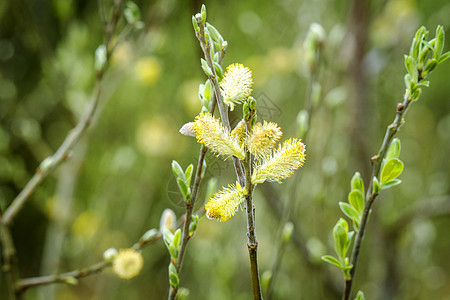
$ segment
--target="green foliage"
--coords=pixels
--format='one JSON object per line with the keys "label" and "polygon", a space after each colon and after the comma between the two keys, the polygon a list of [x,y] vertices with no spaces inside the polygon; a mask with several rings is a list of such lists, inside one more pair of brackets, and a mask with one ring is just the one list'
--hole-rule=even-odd
{"label": "green foliage", "polygon": [[322,256],[322,260],[326,262],[336,266],[342,270],[344,274],[346,279],[351,279],[350,272],[352,266],[349,262],[349,258],[347,257],[347,253],[353,237],[354,233],[353,231],[348,232],[348,225],[346,221],[341,218],[336,224],[333,229],[333,237],[335,244],[335,251],[338,257],[338,259],[328,255]]}
{"label": "green foliage", "polygon": [[356,296],[355,300],[365,300],[365,297],[363,292],[362,291],[358,291],[357,295]]}
{"label": "green foliage", "polygon": [[176,178],[177,182],[177,184],[183,196],[185,202],[190,202],[191,200],[191,191],[190,186],[193,170],[193,166],[191,163],[184,172],[182,168],[177,161],[173,160],[172,163],[172,170]]}

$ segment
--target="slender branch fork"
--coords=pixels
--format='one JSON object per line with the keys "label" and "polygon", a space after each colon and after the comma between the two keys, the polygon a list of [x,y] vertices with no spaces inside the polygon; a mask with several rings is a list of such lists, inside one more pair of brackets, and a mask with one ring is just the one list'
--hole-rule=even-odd
{"label": "slender branch fork", "polygon": [[350,298],[353,280],[356,270],[361,247],[363,240],[366,226],[372,206],[378,194],[373,192],[373,178],[379,176],[382,161],[393,138],[405,121],[403,119],[412,101],[409,98],[409,94],[405,92],[403,103],[398,103],[396,111],[396,115],[393,123],[388,126],[381,146],[377,154],[371,158],[372,168],[371,176],[367,192],[365,198],[365,205],[359,229],[357,233],[352,252],[351,260],[352,268],[350,272],[351,279],[346,280],[345,289],[342,298],[343,300],[347,300]]}

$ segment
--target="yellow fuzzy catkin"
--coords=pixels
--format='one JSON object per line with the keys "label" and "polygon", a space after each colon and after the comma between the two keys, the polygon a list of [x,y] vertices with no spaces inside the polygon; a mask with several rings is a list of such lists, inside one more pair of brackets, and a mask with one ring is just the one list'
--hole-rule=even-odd
{"label": "yellow fuzzy catkin", "polygon": [[246,157],[243,148],[239,144],[237,140],[232,138],[228,129],[227,129],[221,124],[219,120],[215,119],[210,113],[202,113],[196,117],[194,124],[192,127],[195,133],[198,142],[203,144],[217,154],[227,157],[231,156],[235,156],[242,160]]}
{"label": "yellow fuzzy catkin", "polygon": [[247,144],[249,152],[258,157],[262,157],[266,156],[271,153],[277,141],[281,138],[282,134],[281,130],[276,123],[264,121],[264,124],[258,123],[253,126],[252,131],[247,140]]}
{"label": "yellow fuzzy catkin", "polygon": [[293,138],[286,141],[283,145],[279,145],[278,149],[274,151],[272,155],[264,158],[256,165],[251,180],[253,184],[262,183],[266,181],[275,181],[281,184],[281,180],[285,179],[291,176],[295,170],[303,166],[305,159],[305,145],[298,139]]}
{"label": "yellow fuzzy catkin", "polygon": [[237,182],[236,185],[230,185],[215,194],[209,201],[205,206],[206,216],[211,219],[215,219],[220,222],[225,222],[233,216],[234,216],[239,206],[243,200],[246,194],[246,190]]}
{"label": "yellow fuzzy catkin", "polygon": [[220,83],[220,87],[222,94],[225,105],[226,103],[229,107],[232,112],[234,109],[234,105],[240,103],[244,102],[250,95],[252,91],[252,83],[253,85],[252,73],[250,69],[240,64],[235,63],[228,66],[224,77]]}
{"label": "yellow fuzzy catkin", "polygon": [[113,262],[112,269],[114,273],[118,276],[123,279],[131,279],[139,274],[143,266],[143,258],[140,253],[133,249],[121,249],[115,258]]}
{"label": "yellow fuzzy catkin", "polygon": [[232,131],[231,134],[231,138],[235,139],[239,144],[241,147],[243,146],[247,136],[247,133],[246,124],[244,120],[241,120],[235,127]]}

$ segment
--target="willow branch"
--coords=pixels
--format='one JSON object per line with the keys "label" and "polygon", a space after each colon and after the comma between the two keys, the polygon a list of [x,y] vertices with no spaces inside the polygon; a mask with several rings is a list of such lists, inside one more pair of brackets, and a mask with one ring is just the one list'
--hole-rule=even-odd
{"label": "willow branch", "polygon": [[[208,149],[203,144],[200,149],[199,154],[191,196],[191,202],[185,202],[186,212],[185,221],[184,221],[180,248],[177,260],[175,266],[178,273],[180,273],[182,266],[187,245],[190,238],[189,229],[191,223],[191,219],[193,212],[194,207],[197,197],[200,184],[202,177],[202,171],[205,157]],[[214,114],[217,102],[217,97],[214,95],[211,101],[210,113]],[[175,299],[178,289],[176,289],[171,286],[169,291],[169,295],[168,299]],[[222,49],[220,54],[219,63],[221,63],[225,54],[225,49]]]}
{"label": "willow branch", "polygon": [[[246,151],[246,155],[244,161],[245,179],[247,194],[245,197],[247,218],[247,245],[249,253],[251,275],[253,294],[254,300],[262,299],[261,287],[260,282],[258,265],[257,254],[258,242],[256,237],[255,226],[255,208],[253,202],[253,194],[254,186],[251,181],[252,173],[252,157],[249,151]],[[254,110],[250,110],[249,117],[245,120],[246,124],[247,132],[250,132],[252,119],[255,112]]]}
{"label": "willow branch", "polygon": [[[111,262],[102,261],[89,266],[84,268],[78,269],[72,271],[54,275],[35,277],[22,279],[17,282],[16,287],[16,293],[24,293],[27,289],[44,285],[52,284],[57,283],[63,283],[70,284],[73,279],[80,279],[95,274],[102,272],[106,268],[111,266]],[[141,239],[130,248],[137,250],[142,250],[146,246],[154,243],[161,238],[161,232],[156,235],[148,240]]]}
{"label": "willow branch", "polygon": [[[73,129],[68,134],[61,145],[53,155],[41,162],[34,175],[6,210],[3,217],[3,224],[10,225],[16,215],[19,213],[23,206],[34,192],[37,187],[54,169],[69,157],[70,152],[86,131],[91,123],[94,116],[97,110],[102,90],[102,83],[105,72],[109,64],[106,64],[103,69],[97,73],[97,80],[93,99],[88,109]],[[120,14],[121,0],[116,0],[111,21],[107,26],[105,42],[107,50],[107,59],[111,56],[113,49],[109,49],[111,37],[115,30]]]}
{"label": "willow branch", "polygon": [[356,236],[352,252],[351,261],[352,268],[350,272],[351,279],[347,280],[342,300],[348,300],[351,294],[352,284],[356,270],[359,257],[360,251],[364,236],[366,224],[368,220],[370,210],[374,201],[378,194],[373,193],[373,179],[374,177],[378,178],[382,162],[383,159],[393,138],[403,124],[404,116],[408,109],[412,101],[409,98],[409,93],[405,93],[403,103],[397,105],[395,120],[388,126],[381,146],[377,154],[371,158],[372,166],[371,178],[365,198],[365,206],[359,229]]}

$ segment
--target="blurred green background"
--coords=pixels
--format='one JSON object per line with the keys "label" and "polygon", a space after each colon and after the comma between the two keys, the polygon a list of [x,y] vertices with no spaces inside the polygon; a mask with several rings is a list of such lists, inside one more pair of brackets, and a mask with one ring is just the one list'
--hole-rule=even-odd
{"label": "blurred green background", "polygon": [[[254,76],[254,95],[258,102],[259,120],[277,121],[284,133],[284,138],[297,136],[296,115],[304,107],[309,79],[302,45],[311,22],[322,23],[327,35],[318,79],[322,86],[322,97],[313,117],[307,140],[307,160],[299,175],[285,181],[282,185],[266,183],[256,189],[255,200],[260,272],[272,269],[280,224],[273,202],[281,208],[287,202],[290,190],[296,185],[296,205],[290,213],[296,223],[295,242],[287,247],[275,285],[274,299],[338,299],[345,281],[340,271],[320,261],[320,255],[334,254],[331,229],[341,215],[337,202],[346,200],[353,172],[360,171],[367,182],[371,156],[377,152],[387,125],[394,119],[396,103],[401,101],[404,90],[403,54],[407,53],[415,31],[423,23],[433,36],[438,23],[450,30],[450,5],[449,1],[374,0],[357,10],[353,1],[256,1],[207,1],[208,19],[222,34],[229,44],[223,66],[238,62],[251,68]],[[149,228],[158,228],[162,211],[169,207],[180,217],[185,210],[170,167],[173,158],[183,166],[196,163],[199,147],[195,140],[177,133],[182,124],[193,120],[202,107],[198,98],[198,85],[206,79],[200,67],[201,52],[192,28],[191,15],[199,11],[202,1],[137,1],[146,27],[119,46],[113,57],[106,78],[99,112],[92,127],[74,150],[71,159],[55,171],[37,190],[12,226],[22,277],[53,274],[87,266],[102,259],[103,251],[110,247],[128,248]],[[96,1],[52,0],[8,0],[0,2],[0,204],[2,212],[25,185],[43,159],[55,151],[89,104],[95,83],[94,52],[104,39]],[[450,62],[445,62],[430,76],[431,84],[408,112],[405,125],[398,135],[402,142],[401,158],[405,164],[401,185],[382,194],[375,203],[366,235],[354,288],[364,290],[367,299],[450,299],[449,175],[450,121]],[[202,217],[195,237],[189,242],[181,276],[181,286],[190,289],[190,299],[248,299],[252,297],[245,229],[247,223],[243,213],[222,224]],[[119,279],[109,271],[80,280],[79,286],[56,285],[26,291],[25,299],[165,299],[168,291],[167,269],[169,256],[162,241],[144,249],[144,268],[138,277],[129,281]],[[207,154],[208,167],[196,209],[204,205],[207,180],[215,176],[221,186],[236,182],[232,164]],[[5,280],[1,276],[0,299],[6,294]],[[238,108],[229,118],[236,122],[242,113]],[[450,50],[448,38],[445,49]]]}

